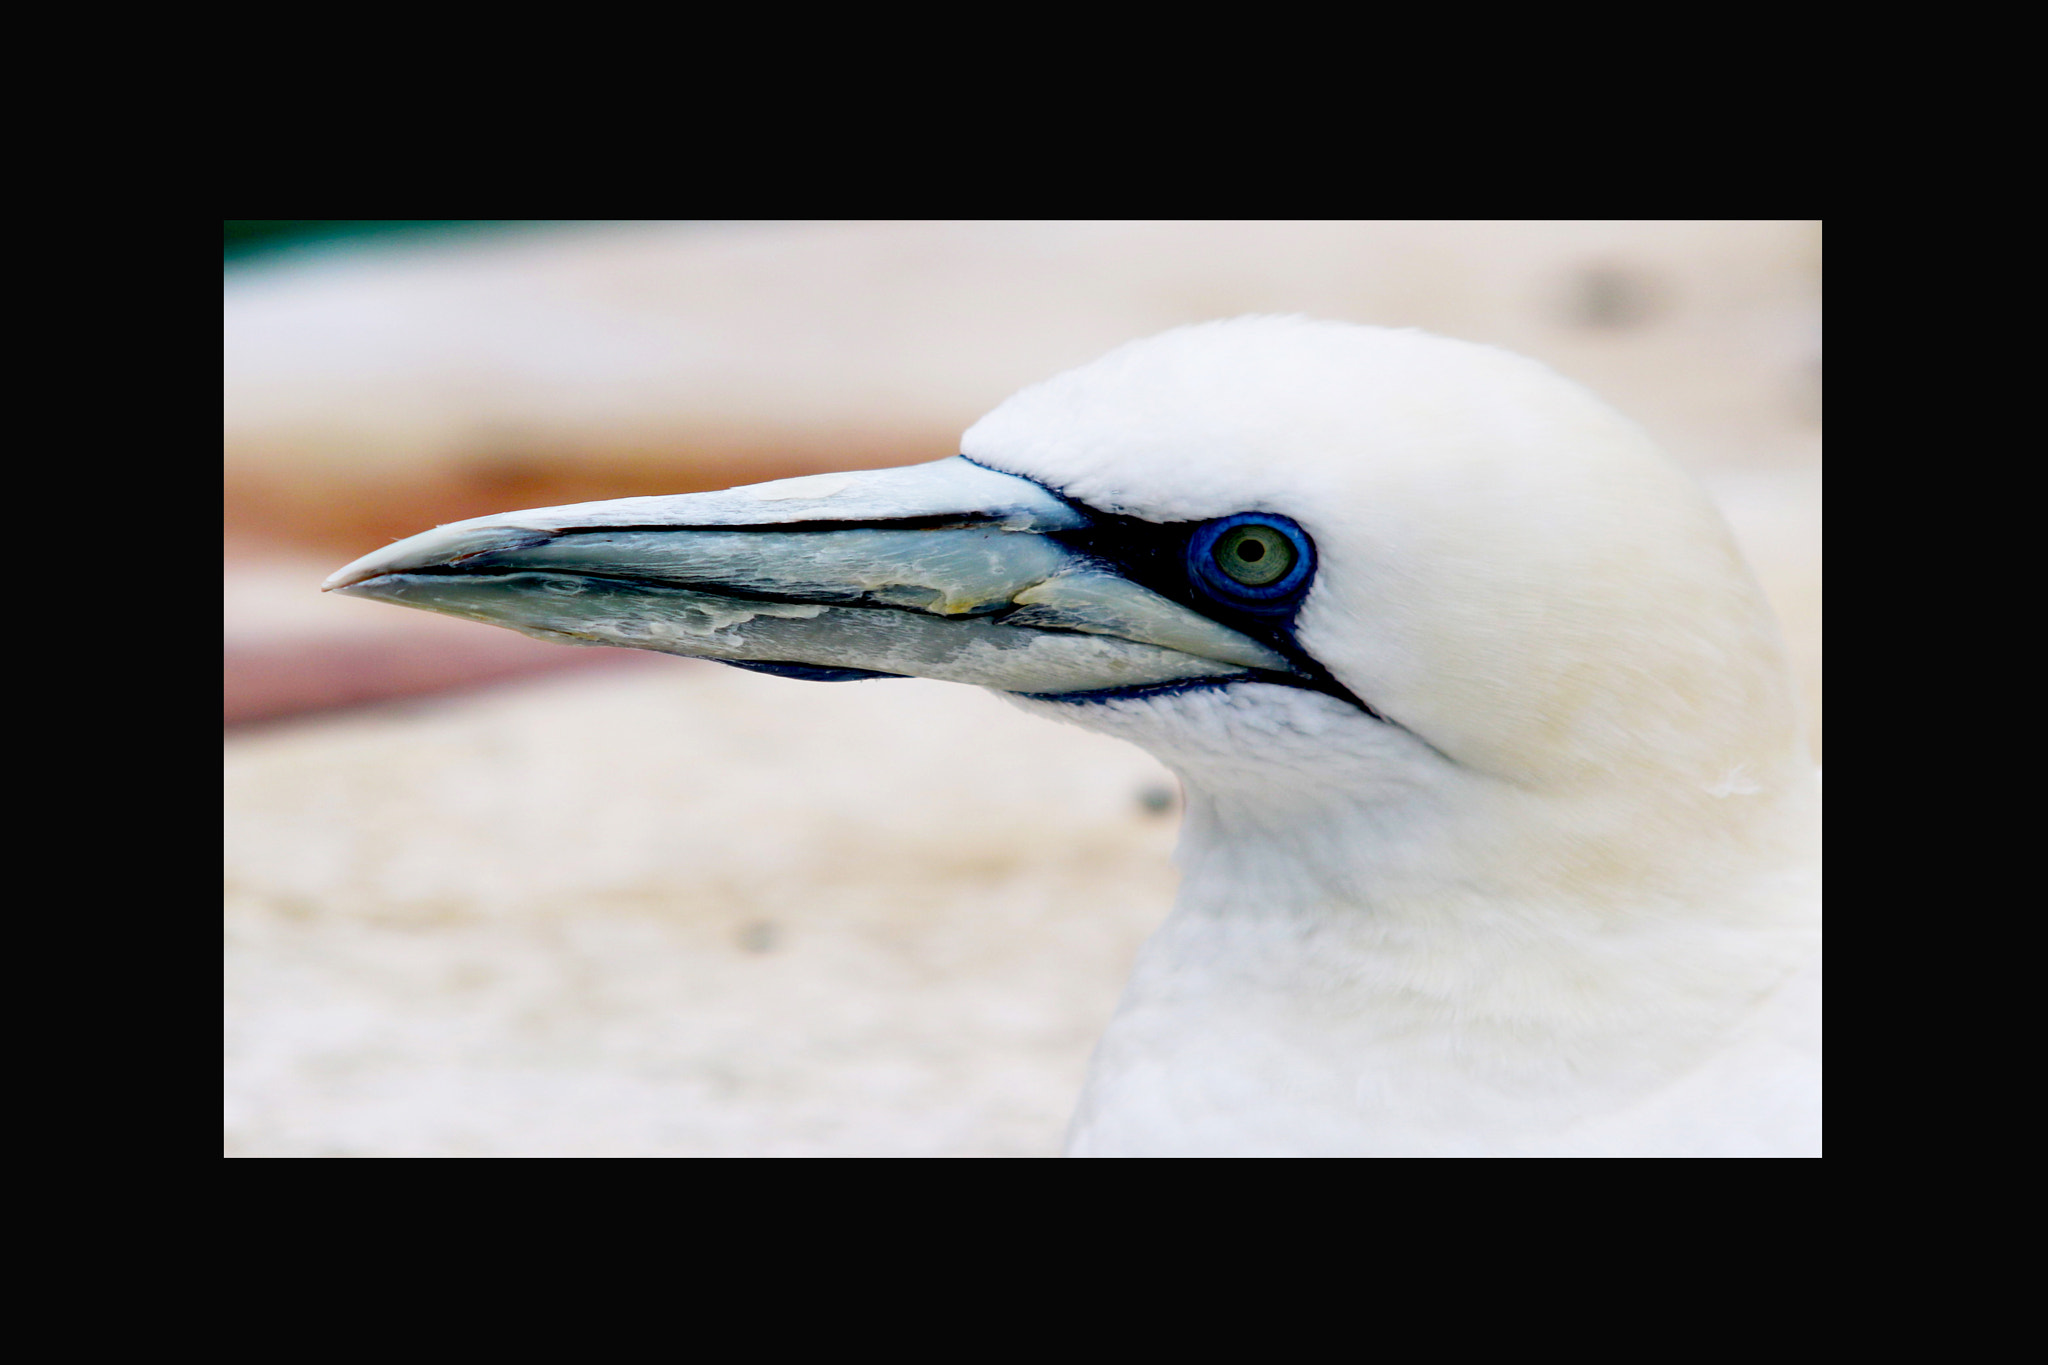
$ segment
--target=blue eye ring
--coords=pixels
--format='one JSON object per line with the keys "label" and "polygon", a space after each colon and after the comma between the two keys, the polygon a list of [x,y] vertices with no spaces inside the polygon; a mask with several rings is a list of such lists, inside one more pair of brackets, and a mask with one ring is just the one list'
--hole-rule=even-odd
{"label": "blue eye ring", "polygon": [[[1317,560],[1312,540],[1296,523],[1287,517],[1263,513],[1245,513],[1223,517],[1197,528],[1187,544],[1186,563],[1190,580],[1209,596],[1246,612],[1279,614],[1293,610],[1313,579]],[[1293,562],[1279,578],[1263,583],[1241,581],[1224,567],[1239,541],[1259,549],[1261,559],[1267,548],[1283,543],[1293,551]],[[1231,535],[1247,527],[1278,533],[1281,542],[1270,536]]]}

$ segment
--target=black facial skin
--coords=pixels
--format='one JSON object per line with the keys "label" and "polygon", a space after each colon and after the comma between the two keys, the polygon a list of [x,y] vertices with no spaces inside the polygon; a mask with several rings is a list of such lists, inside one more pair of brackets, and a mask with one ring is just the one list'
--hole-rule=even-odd
{"label": "black facial skin", "polygon": [[[1294,640],[1294,618],[1314,580],[1311,572],[1298,595],[1288,601],[1250,610],[1221,599],[1192,579],[1188,567],[1188,543],[1207,522],[1152,522],[1102,511],[1075,503],[1091,522],[1078,530],[1049,533],[1048,537],[1136,583],[1274,649],[1305,675],[1258,674],[1260,680],[1307,687],[1351,704],[1377,720],[1386,719],[1331,675]],[[1186,685],[1164,685],[1132,692],[1186,690]]]}

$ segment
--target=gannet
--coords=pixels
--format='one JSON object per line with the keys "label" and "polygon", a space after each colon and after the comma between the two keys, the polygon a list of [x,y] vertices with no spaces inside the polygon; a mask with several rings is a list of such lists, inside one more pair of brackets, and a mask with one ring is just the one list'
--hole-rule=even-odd
{"label": "gannet", "polygon": [[1819,1151],[1819,798],[1774,620],[1717,511],[1637,427],[1543,365],[1499,350],[1417,332],[1259,316],[1197,325],[1145,339],[1017,393],[965,432],[959,455],[928,464],[508,513],[445,525],[366,556],[331,577],[328,588],[509,627],[547,640],[653,649],[825,682],[916,674],[992,688],[1032,712],[1127,739],[1157,754],[1183,781],[1182,884],[1170,916],[1145,946],[1094,1058],[1069,1134],[1070,1155],[1276,1156],[1817,1155]]}

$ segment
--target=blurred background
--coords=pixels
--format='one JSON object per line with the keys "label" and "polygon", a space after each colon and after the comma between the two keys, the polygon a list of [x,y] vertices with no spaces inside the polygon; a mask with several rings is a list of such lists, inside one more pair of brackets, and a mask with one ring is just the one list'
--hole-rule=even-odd
{"label": "blurred background", "polygon": [[462,516],[589,499],[701,490],[819,471],[921,462],[955,453],[960,431],[1018,387],[1172,325],[1259,311],[1423,328],[1536,356],[1641,422],[1720,502],[1783,621],[1817,757],[1820,751],[1820,226],[1817,222],[1047,223],[565,223],[237,220],[224,233],[224,578],[228,1153],[235,1155],[1051,1155],[1133,953],[1170,904],[1178,795],[1170,775],[1138,750],[1014,712],[992,694],[917,680],[821,686],[628,650],[557,648],[489,627],[318,593],[324,575],[377,545]]}

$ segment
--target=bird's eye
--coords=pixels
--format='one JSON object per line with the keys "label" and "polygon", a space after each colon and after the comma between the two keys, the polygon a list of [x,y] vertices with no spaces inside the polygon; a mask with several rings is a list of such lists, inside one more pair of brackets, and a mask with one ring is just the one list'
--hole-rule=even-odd
{"label": "bird's eye", "polygon": [[1197,583],[1213,596],[1242,609],[1260,612],[1290,611],[1297,604],[1313,576],[1314,550],[1306,534],[1291,519],[1268,514],[1239,514],[1208,523],[1197,530],[1188,544],[1188,570]]}
{"label": "bird's eye", "polygon": [[1252,524],[1233,527],[1217,538],[1210,555],[1219,568],[1238,584],[1262,589],[1283,578],[1291,571],[1298,557],[1291,543],[1274,527]]}

